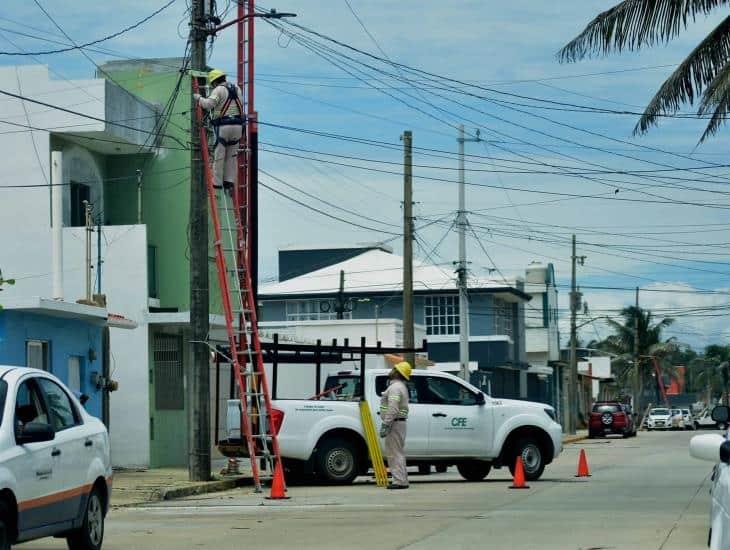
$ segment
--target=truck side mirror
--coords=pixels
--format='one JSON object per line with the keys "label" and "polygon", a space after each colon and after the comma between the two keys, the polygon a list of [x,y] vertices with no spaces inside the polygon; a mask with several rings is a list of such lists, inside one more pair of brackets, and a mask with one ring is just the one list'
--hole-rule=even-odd
{"label": "truck side mirror", "polygon": [[481,406],[485,405],[486,401],[484,394],[480,391],[476,396],[476,404],[480,406]]}

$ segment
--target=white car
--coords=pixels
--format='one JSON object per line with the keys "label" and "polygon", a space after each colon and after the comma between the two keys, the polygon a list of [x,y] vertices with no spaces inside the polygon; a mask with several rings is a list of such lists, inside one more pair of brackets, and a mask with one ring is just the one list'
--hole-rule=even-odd
{"label": "white car", "polygon": [[70,390],[51,374],[35,369],[0,366],[0,498],[0,550],[6,550],[13,544],[48,536],[65,537],[70,550],[98,550],[103,545],[104,523],[110,497],[112,473],[108,432],[102,422],[88,414]]}
{"label": "white car", "polygon": [[706,409],[695,417],[695,421],[694,424],[696,429],[709,429],[718,429],[719,427],[717,422],[713,420],[712,415],[710,409]]}
{"label": "white car", "polygon": [[696,428],[693,417],[689,409],[681,409],[682,419],[683,417],[684,428],[690,430],[695,430]]}
{"label": "white car", "polygon": [[685,429],[685,419],[680,409],[670,409],[671,419],[671,429]]}
{"label": "white car", "polygon": [[[696,435],[691,439],[689,449],[692,457],[716,463],[713,472],[711,490],[709,546],[711,550],[725,550],[730,548],[730,442],[727,437],[719,434]],[[717,406],[712,413],[713,421],[717,424],[726,424],[730,416],[730,409],[726,406]]]}
{"label": "white car", "polygon": [[652,408],[650,411],[646,421],[646,426],[648,430],[662,429],[661,430],[669,429],[673,426],[671,420],[673,416],[669,408]]}
{"label": "white car", "polygon": [[[463,380],[445,372],[415,369],[408,384],[410,395],[408,426],[405,448],[407,463],[412,466],[441,468],[454,465],[466,480],[479,481],[485,478],[493,467],[514,469],[517,456],[523,459],[526,480],[538,480],[545,469],[562,451],[562,427],[555,422],[555,411],[551,406],[539,403],[490,397]],[[324,394],[336,393],[336,400],[321,394],[309,400],[274,399],[274,429],[278,429],[279,444],[285,467],[292,475],[313,473],[330,483],[350,484],[358,475],[368,473],[369,461],[360,412],[359,397],[364,380],[365,393],[377,431],[381,422],[379,414],[381,395],[388,382],[389,370],[367,369],[364,374],[359,371],[347,371],[328,377]],[[240,446],[240,401],[231,399],[228,403],[227,425],[228,439],[222,445]]]}

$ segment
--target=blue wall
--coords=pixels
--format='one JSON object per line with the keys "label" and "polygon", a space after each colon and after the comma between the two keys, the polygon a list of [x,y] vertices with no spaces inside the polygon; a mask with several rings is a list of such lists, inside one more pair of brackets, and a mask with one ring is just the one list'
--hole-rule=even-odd
{"label": "blue wall", "polygon": [[[47,316],[36,314],[6,310],[0,312],[0,365],[26,366],[26,340],[40,340],[49,342],[49,371],[65,383],[68,379],[68,362],[70,357],[76,356],[80,358],[81,382],[80,391],[90,397],[85,406],[86,410],[94,416],[101,417],[102,411],[102,393],[91,382],[91,374],[95,372],[102,373],[102,326],[92,324],[84,321]],[[89,349],[96,353],[96,360],[89,361]]]}

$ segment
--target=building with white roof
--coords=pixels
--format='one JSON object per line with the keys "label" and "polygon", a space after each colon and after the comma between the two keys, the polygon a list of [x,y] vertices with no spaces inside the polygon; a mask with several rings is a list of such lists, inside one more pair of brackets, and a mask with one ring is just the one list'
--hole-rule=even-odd
{"label": "building with white roof", "polygon": [[[344,319],[402,319],[403,258],[382,245],[363,245],[354,247],[288,248],[279,251],[279,281],[259,287],[260,319],[265,322],[327,321],[337,318],[339,309]],[[531,297],[523,291],[523,280],[499,281],[469,277],[470,310],[469,329],[470,360],[477,363],[479,370],[472,379],[496,397],[527,398],[527,369],[525,345],[525,305]],[[414,323],[425,327],[429,358],[437,363],[459,361],[459,300],[455,274],[452,267],[431,264],[413,259]],[[395,344],[402,345],[401,334]],[[319,336],[326,342],[329,334]]]}

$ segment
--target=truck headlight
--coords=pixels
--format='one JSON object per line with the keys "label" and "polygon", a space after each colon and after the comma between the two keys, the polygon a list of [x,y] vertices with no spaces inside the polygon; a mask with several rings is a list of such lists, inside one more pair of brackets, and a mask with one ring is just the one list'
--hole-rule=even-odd
{"label": "truck headlight", "polygon": [[554,409],[550,408],[545,408],[544,411],[553,421],[556,421],[556,417]]}

